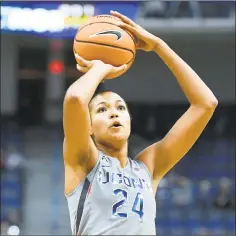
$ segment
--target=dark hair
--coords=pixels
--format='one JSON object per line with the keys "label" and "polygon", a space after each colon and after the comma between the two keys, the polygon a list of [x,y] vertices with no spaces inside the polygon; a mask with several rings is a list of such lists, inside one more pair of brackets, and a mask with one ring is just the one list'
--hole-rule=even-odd
{"label": "dark hair", "polygon": [[[110,90],[103,90],[98,88],[95,92],[89,103],[89,105],[90,105],[94,98],[97,97],[97,96],[107,92],[116,93]],[[124,102],[127,108],[128,112],[130,116],[131,119],[131,113],[127,104],[125,100]]]}
{"label": "dark hair", "polygon": [[91,103],[93,99],[99,95],[100,95],[107,92],[114,92],[110,90],[105,90],[98,88],[95,92],[93,96],[90,101],[90,103]]}

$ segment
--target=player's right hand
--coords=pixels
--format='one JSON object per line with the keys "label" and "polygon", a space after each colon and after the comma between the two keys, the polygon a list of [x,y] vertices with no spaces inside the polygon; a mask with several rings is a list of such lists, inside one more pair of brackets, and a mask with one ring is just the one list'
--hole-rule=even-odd
{"label": "player's right hand", "polygon": [[100,70],[104,70],[108,73],[107,74],[105,78],[106,79],[108,79],[114,75],[126,70],[127,65],[125,64],[121,66],[117,67],[114,66],[109,64],[106,64],[100,60],[92,60],[90,61],[86,60],[77,54],[75,52],[75,57],[78,64],[77,63],[77,68],[80,72],[85,73],[86,73],[91,69],[95,67],[99,69]]}

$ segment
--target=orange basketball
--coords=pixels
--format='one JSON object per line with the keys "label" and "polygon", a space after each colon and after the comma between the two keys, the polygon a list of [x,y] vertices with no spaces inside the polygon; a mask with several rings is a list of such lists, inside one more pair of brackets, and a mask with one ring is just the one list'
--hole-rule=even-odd
{"label": "orange basketball", "polygon": [[[114,66],[119,66],[125,64],[127,64],[126,72],[130,68],[135,58],[136,53],[135,42],[134,37],[128,32],[122,29],[116,25],[116,22],[121,20],[111,15],[99,15],[91,18],[86,24],[82,25],[76,34],[74,40],[73,48],[75,53],[87,60],[100,60],[105,63],[110,64]],[[116,75],[113,77],[119,77],[122,73]]]}

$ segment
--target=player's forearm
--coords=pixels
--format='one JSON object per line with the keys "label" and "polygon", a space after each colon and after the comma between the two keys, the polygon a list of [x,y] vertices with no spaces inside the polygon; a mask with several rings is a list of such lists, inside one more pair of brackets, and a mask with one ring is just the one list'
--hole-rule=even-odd
{"label": "player's forearm", "polygon": [[200,78],[191,67],[178,56],[164,41],[158,38],[157,41],[157,45],[154,51],[159,55],[164,62],[172,72],[176,78],[182,90],[189,101],[192,104],[200,105],[208,108],[215,107],[218,102],[216,98],[212,92],[207,86]]}
{"label": "player's forearm", "polygon": [[68,99],[72,99],[76,98],[77,99],[84,104],[89,104],[89,103],[95,92],[99,84],[101,83],[108,73],[106,68],[102,66],[98,66],[96,65],[92,68],[85,74],[73,83],[68,89],[66,94],[66,98]]}

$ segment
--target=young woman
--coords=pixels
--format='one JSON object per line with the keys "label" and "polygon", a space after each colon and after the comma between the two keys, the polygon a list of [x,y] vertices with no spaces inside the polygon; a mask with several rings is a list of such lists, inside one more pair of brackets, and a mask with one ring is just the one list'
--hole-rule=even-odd
{"label": "young woman", "polygon": [[168,171],[189,151],[204,129],[213,114],[218,102],[211,91],[191,68],[161,39],[151,34],[129,19],[117,12],[111,11],[112,15],[121,19],[119,26],[127,30],[139,39],[136,49],[155,52],[170,69],[190,103],[190,107],[176,123],[162,140],[146,148],[134,160],[128,158],[128,139],[130,135],[130,125],[131,121],[126,102],[118,94],[111,92],[104,92],[93,97],[96,89],[101,82],[112,74],[124,70],[126,65],[121,66],[116,68],[97,60],[87,61],[76,55],[79,62],[77,69],[85,74],[71,85],[66,94],[64,102],[63,122],[65,135],[64,144],[65,184],[65,192],[67,197],[70,215],[72,233],[80,235],[156,235],[155,222],[155,195],[159,182]]}

